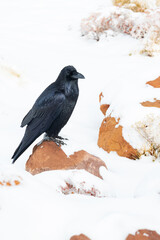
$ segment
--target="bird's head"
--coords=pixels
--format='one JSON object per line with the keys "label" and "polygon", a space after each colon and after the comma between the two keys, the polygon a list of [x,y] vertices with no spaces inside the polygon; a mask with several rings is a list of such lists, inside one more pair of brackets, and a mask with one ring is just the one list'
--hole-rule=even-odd
{"label": "bird's head", "polygon": [[77,72],[77,70],[72,66],[67,66],[63,68],[61,72],[63,72],[66,77],[67,80],[70,81],[74,80],[83,79],[85,78],[81,73]]}

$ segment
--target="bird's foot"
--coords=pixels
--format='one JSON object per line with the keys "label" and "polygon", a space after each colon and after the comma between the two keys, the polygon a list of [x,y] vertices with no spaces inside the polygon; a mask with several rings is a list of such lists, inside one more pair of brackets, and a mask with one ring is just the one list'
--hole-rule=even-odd
{"label": "bird's foot", "polygon": [[50,137],[47,135],[45,135],[43,140],[46,141],[51,141],[55,142],[58,146],[63,145],[68,145],[62,140],[68,140],[68,139],[60,137],[61,136],[54,137]]}
{"label": "bird's foot", "polygon": [[51,137],[49,138],[59,146],[63,145],[67,145],[61,138],[57,137],[55,138]]}
{"label": "bird's foot", "polygon": [[64,138],[60,136],[58,136],[55,138],[62,140],[69,140],[66,138]]}

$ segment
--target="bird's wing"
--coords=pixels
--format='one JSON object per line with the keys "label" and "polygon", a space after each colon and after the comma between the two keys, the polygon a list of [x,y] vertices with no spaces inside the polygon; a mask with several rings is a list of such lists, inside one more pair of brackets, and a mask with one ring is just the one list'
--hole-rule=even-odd
{"label": "bird's wing", "polygon": [[28,113],[24,118],[21,124],[21,128],[22,127],[29,124],[31,129],[33,130],[37,127],[40,129],[44,129],[45,132],[45,126],[49,127],[52,122],[57,118],[60,113],[62,109],[62,106],[65,100],[65,95],[62,93],[56,93],[54,94],[50,92],[45,95],[44,95],[37,99],[37,100],[30,111]]}
{"label": "bird's wing", "polygon": [[33,110],[31,109],[23,119],[21,125],[21,127],[23,127],[27,125],[32,119],[33,117]]}

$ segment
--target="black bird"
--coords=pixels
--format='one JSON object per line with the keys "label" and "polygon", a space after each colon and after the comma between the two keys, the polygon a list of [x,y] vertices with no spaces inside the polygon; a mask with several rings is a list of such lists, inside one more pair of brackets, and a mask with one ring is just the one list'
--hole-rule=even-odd
{"label": "black bird", "polygon": [[27,125],[24,136],[18,147],[14,153],[12,157],[14,163],[17,159],[42,133],[46,133],[48,137],[54,141],[59,138],[64,139],[58,136],[61,129],[65,126],[69,119],[73,111],[77,101],[79,93],[78,84],[78,79],[80,78],[84,79],[84,76],[80,73],[78,73],[76,69],[72,66],[65,66],[61,71],[56,81],[54,82],[45,89],[38,98],[31,109],[24,118],[21,124],[21,128]]}

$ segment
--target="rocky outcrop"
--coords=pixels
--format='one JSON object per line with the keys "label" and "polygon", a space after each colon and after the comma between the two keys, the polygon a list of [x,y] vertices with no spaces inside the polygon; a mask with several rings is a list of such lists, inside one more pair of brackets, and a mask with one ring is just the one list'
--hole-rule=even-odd
{"label": "rocky outcrop", "polygon": [[[112,151],[116,151],[119,156],[127,157],[131,159],[134,159],[139,158],[139,154],[137,150],[132,147],[124,138],[122,134],[122,127],[120,124],[117,128],[117,124],[119,124],[119,120],[117,122],[116,119],[113,117],[109,116],[103,119],[99,132],[98,142],[98,146],[101,148],[102,148],[109,153]],[[109,104],[101,104],[102,98],[104,97],[102,91],[99,96],[100,109],[104,116],[106,115],[106,112],[110,106]]]}
{"label": "rocky outcrop", "polygon": [[86,236],[87,235],[81,234],[79,235],[75,235],[70,238],[70,240],[92,240]]}
{"label": "rocky outcrop", "polygon": [[119,156],[128,157],[126,158],[134,159],[139,158],[139,154],[137,150],[132,147],[124,138],[122,134],[122,126],[120,125],[119,124],[117,128],[117,124],[119,123],[119,119],[117,122],[114,117],[109,116],[109,117],[104,118],[100,128],[98,142],[98,146],[102,148],[109,153],[109,152],[114,151],[116,151]]}
{"label": "rocky outcrop", "polygon": [[125,239],[128,240],[160,240],[160,235],[156,233],[158,232],[154,231],[144,229],[141,229],[143,230],[139,230],[134,234],[136,235],[129,234],[127,238]]}
{"label": "rocky outcrop", "polygon": [[44,171],[51,170],[58,170],[79,169],[84,169],[94,175],[100,178],[102,178],[99,172],[99,168],[102,166],[106,167],[105,163],[99,158],[83,150],[76,152],[68,157],[62,149],[57,144],[52,141],[44,141],[39,145],[34,147],[32,155],[29,158],[26,164],[26,170],[32,174],[37,174]]}

